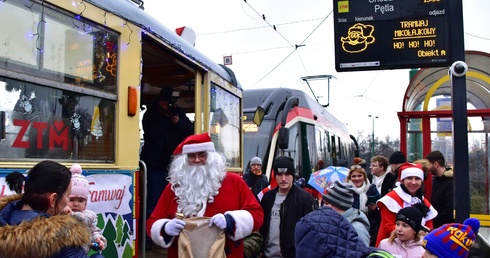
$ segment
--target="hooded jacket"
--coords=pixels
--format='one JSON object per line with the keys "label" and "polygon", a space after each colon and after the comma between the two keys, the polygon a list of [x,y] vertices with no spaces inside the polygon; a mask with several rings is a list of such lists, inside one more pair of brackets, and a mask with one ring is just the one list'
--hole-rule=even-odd
{"label": "hooded jacket", "polygon": [[366,257],[377,249],[371,247],[367,247],[358,236],[355,230],[346,218],[329,207],[323,205],[323,207],[307,214],[296,223],[295,231],[296,257],[320,258],[339,257],[355,257],[357,258]]}
{"label": "hooded jacket", "polygon": [[370,236],[369,232],[370,224],[366,215],[361,211],[357,209],[355,209],[351,207],[342,214],[342,216],[346,218],[351,224],[356,231],[360,239],[368,246],[370,245]]}
{"label": "hooded jacket", "polygon": [[69,215],[64,215],[50,216],[45,213],[34,211],[21,211],[23,205],[20,199],[23,195],[17,194],[1,197],[0,200],[0,258],[12,257],[21,258],[43,257],[56,258],[71,258],[88,257],[83,248],[84,245],[90,244],[90,231],[86,225]]}

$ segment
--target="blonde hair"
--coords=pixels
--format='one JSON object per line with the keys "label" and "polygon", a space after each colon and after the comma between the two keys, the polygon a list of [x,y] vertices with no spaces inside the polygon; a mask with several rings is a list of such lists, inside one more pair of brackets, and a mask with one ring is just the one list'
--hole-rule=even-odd
{"label": "blonde hair", "polygon": [[[413,240],[416,242],[418,242],[422,239],[424,238],[424,237],[427,233],[422,230],[419,230],[419,231],[415,236]],[[395,238],[397,237],[396,230],[396,229],[392,231],[388,240],[389,243],[393,243]]]}
{"label": "blonde hair", "polygon": [[347,178],[344,180],[347,182],[351,181],[351,177],[353,172],[357,172],[362,174],[366,183],[369,183],[366,172],[362,167],[358,165],[355,165],[350,168]]}

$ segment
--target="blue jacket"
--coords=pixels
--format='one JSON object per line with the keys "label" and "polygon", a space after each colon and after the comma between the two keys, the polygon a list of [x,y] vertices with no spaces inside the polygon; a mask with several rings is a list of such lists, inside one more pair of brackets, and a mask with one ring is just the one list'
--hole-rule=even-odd
{"label": "blue jacket", "polygon": [[377,249],[371,247],[367,247],[357,235],[355,230],[346,218],[329,207],[325,206],[306,215],[297,222],[295,232],[296,256],[299,257],[318,258],[339,257],[361,258],[366,257]]}
{"label": "blue jacket", "polygon": [[[29,210],[21,210],[23,205],[20,199],[22,195],[18,194],[1,197],[0,200],[0,257],[12,257],[21,258],[38,257],[61,258],[84,258],[88,257],[82,246],[90,244],[90,230],[81,222],[69,215],[63,215],[51,216],[45,213]],[[13,237],[16,241],[11,241]]]}

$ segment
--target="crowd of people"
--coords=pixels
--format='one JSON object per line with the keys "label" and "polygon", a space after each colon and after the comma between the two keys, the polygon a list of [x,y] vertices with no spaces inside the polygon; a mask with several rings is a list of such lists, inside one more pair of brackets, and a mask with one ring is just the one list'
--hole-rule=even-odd
{"label": "crowd of people", "polygon": [[[430,152],[425,159],[410,164],[402,152],[395,152],[389,159],[379,155],[371,158],[369,175],[365,170],[366,161],[357,157],[353,162],[345,182],[335,181],[324,194],[314,193],[298,180],[294,160],[286,155],[273,159],[273,170],[270,181],[262,172],[262,160],[258,157],[251,158],[244,177],[226,170],[226,157],[217,152],[209,134],[190,134],[176,146],[169,161],[164,191],[153,199],[158,200],[146,221],[147,236],[152,243],[168,249],[168,257],[265,257],[421,257],[469,257],[480,226],[478,219],[467,219],[463,224],[454,223],[453,208],[452,169],[446,167],[444,156],[438,151]],[[93,212],[86,209],[90,186],[81,173],[82,168],[76,163],[70,169],[54,161],[47,160],[38,163],[25,175],[15,171],[4,179],[15,194],[0,198],[0,257],[86,257],[90,248],[104,249],[108,242],[102,235]],[[425,196],[423,183],[429,172],[433,177],[431,196]],[[50,243],[35,245],[36,241]]]}

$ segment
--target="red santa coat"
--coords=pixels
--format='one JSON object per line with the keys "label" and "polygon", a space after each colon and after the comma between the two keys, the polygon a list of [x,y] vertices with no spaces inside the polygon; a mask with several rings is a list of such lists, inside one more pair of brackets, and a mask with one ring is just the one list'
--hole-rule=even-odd
{"label": "red santa coat", "polygon": [[[239,175],[231,173],[227,173],[218,194],[214,198],[214,203],[208,203],[204,216],[209,217],[219,213],[228,214],[233,217],[235,224],[235,231],[233,236],[227,235],[225,246],[225,250],[231,250],[227,255],[228,258],[243,258],[243,242],[241,239],[251,234],[251,232],[259,229],[263,223],[263,212],[262,208],[246,184]],[[177,211],[177,205],[175,193],[171,189],[171,184],[168,184],[161,196],[153,212],[146,222],[147,230],[147,234],[151,236],[153,242],[165,248],[168,248],[168,258],[178,258],[177,244],[179,239],[174,238],[167,244],[161,235],[161,227],[168,221],[174,218]]]}
{"label": "red santa coat", "polygon": [[[395,230],[396,220],[396,216],[399,210],[403,208],[412,206],[412,196],[407,193],[400,188],[402,187],[396,187],[391,191],[383,197],[377,201],[377,205],[380,211],[381,220],[379,229],[376,241],[376,246],[379,246],[380,241],[386,238],[389,238],[392,231]],[[426,198],[423,198],[423,202],[429,209],[426,217],[422,218],[422,223],[420,224],[429,228],[433,229],[433,223],[432,219],[436,217],[438,213]]]}

